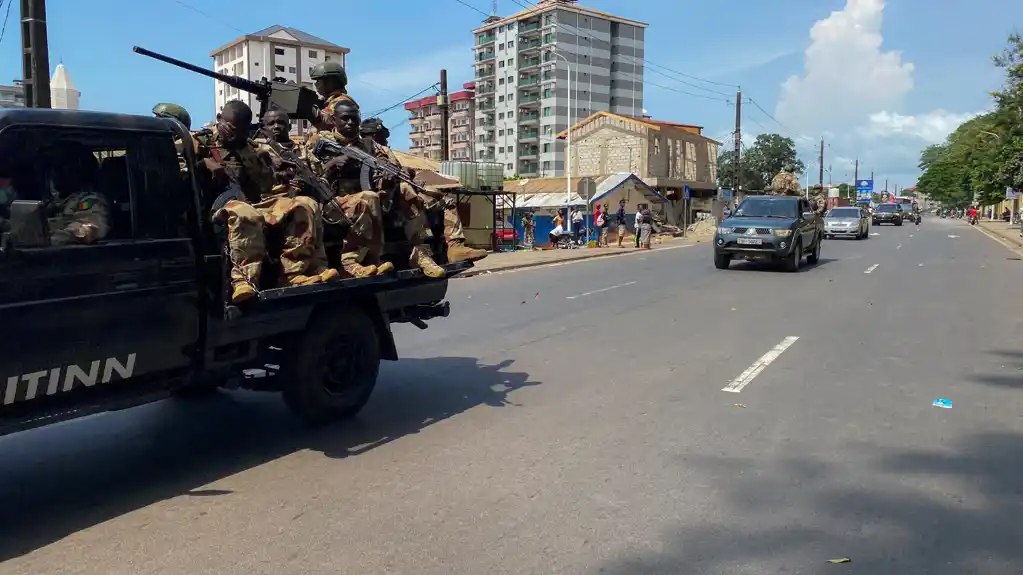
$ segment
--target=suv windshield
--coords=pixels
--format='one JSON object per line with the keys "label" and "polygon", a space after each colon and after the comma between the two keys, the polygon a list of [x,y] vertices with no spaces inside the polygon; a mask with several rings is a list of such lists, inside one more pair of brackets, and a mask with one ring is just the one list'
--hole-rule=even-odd
{"label": "suv windshield", "polygon": [[855,208],[836,208],[827,213],[826,218],[853,218],[858,219],[860,216],[859,209]]}
{"label": "suv windshield", "polygon": [[883,204],[877,207],[877,211],[882,212],[895,212],[898,210],[898,206],[895,204]]}
{"label": "suv windshield", "polygon": [[796,199],[784,200],[765,198],[747,198],[739,206],[734,215],[738,217],[798,218],[798,210],[798,202]]}

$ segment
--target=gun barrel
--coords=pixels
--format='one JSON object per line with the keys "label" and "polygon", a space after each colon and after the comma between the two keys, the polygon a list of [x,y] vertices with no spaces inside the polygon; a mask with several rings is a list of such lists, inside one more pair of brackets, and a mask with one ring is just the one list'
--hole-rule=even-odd
{"label": "gun barrel", "polygon": [[149,50],[138,46],[133,46],[133,52],[179,67],[204,76],[218,80],[232,87],[245,91],[258,94],[263,91],[263,87],[260,83],[240,77],[227,75],[216,72],[158,53]]}

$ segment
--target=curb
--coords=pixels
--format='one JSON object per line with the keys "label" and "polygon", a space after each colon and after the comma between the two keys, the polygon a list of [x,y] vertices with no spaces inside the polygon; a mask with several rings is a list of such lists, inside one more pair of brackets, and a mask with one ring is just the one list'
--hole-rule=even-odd
{"label": "curb", "polygon": [[[647,251],[633,248],[632,250],[624,252],[618,252],[593,254],[560,260],[552,261],[548,261],[530,262],[518,264],[512,264],[495,268],[477,270],[473,269],[468,270],[459,274],[455,278],[468,278],[491,273],[495,273],[528,268],[548,266],[570,263],[601,258],[616,257],[623,257],[640,253],[651,253]],[[689,245],[696,245],[697,241],[690,244],[681,242],[672,245],[682,246]]]}
{"label": "curb", "polygon": [[978,226],[972,226],[973,227],[991,239],[1002,245],[1014,253],[1023,256],[1023,238],[1018,239],[1011,239],[989,230],[979,224]]}

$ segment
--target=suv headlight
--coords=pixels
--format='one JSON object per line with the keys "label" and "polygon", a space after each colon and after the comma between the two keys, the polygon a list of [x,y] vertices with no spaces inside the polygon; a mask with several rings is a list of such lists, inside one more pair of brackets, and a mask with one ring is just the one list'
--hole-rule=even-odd
{"label": "suv headlight", "polygon": [[717,233],[720,234],[724,235],[726,234],[730,234],[734,231],[734,227],[718,227],[717,229]]}
{"label": "suv headlight", "polygon": [[776,236],[781,237],[787,237],[791,236],[792,232],[792,230],[788,229],[774,229],[773,232]]}

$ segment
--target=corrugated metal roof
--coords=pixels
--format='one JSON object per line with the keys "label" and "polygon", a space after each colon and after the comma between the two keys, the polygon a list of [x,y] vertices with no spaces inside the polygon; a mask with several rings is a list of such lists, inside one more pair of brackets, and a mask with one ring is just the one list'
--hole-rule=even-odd
{"label": "corrugated metal roof", "polygon": [[[542,209],[563,207],[567,205],[578,206],[584,206],[588,203],[574,191],[569,198],[563,191],[559,193],[541,193],[531,194],[527,193],[523,194],[515,193],[515,209]],[[501,209],[509,206],[505,206],[504,200],[505,196],[497,196],[497,208]]]}
{"label": "corrugated metal roof", "polygon": [[633,181],[636,190],[642,193],[647,200],[652,203],[662,203],[667,201],[665,197],[644,182],[639,177],[632,173],[617,173],[609,176],[599,183],[596,188],[596,192],[590,202],[596,202],[610,194],[631,180]]}
{"label": "corrugated metal roof", "polygon": [[413,155],[406,152],[399,151],[392,148],[392,152],[395,154],[402,166],[411,168],[415,170],[428,170],[439,173],[440,171],[440,162],[433,160]]}

